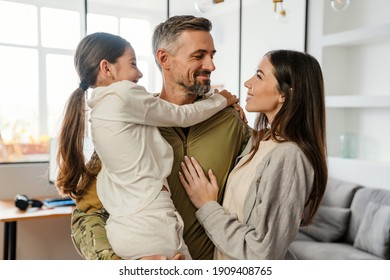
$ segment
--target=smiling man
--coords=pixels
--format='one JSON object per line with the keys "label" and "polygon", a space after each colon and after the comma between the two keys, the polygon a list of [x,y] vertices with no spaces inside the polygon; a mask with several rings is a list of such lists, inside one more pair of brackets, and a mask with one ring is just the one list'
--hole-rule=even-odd
{"label": "smiling man", "polygon": [[[250,128],[234,108],[230,107],[221,111],[202,123],[186,128],[160,128],[161,134],[172,147],[174,152],[174,163],[168,181],[173,201],[184,222],[184,229],[183,236],[193,259],[213,259],[214,246],[195,216],[196,209],[189,199],[178,178],[181,163],[186,155],[196,157],[201,164],[206,170],[212,167],[217,178],[220,189],[217,200],[221,203],[228,174],[233,167],[236,158],[244,148],[250,136]],[[163,85],[159,97],[174,104],[182,105],[192,103],[210,91],[210,75],[215,69],[213,58],[216,52],[213,39],[210,33],[212,26],[210,21],[202,17],[186,16],[174,16],[157,26],[153,35],[153,50],[157,64],[162,73]],[[92,180],[83,197],[77,200],[77,207],[72,215],[72,237],[75,245],[81,255],[87,259],[117,259],[107,239],[105,229],[105,222],[109,215],[102,205],[96,194],[96,180]],[[100,170],[100,159],[94,154],[88,165],[91,171],[96,175]],[[158,259],[165,256],[144,256],[150,259]]]}

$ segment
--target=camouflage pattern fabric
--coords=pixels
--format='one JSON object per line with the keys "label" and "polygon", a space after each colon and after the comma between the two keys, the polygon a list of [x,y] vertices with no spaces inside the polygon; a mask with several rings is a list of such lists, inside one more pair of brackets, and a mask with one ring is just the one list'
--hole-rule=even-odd
{"label": "camouflage pattern fabric", "polygon": [[79,254],[84,258],[90,260],[119,260],[120,258],[113,251],[107,239],[105,227],[106,221],[110,214],[103,208],[90,214],[82,211],[78,208],[75,208],[72,215],[71,226],[71,234],[72,240]]}

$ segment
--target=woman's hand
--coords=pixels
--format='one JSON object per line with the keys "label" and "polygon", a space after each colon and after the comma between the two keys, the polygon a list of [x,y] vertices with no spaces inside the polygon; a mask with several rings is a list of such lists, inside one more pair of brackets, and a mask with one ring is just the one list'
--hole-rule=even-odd
{"label": "woman's hand", "polygon": [[217,201],[218,190],[219,190],[216,178],[210,169],[208,173],[210,180],[206,177],[203,170],[197,161],[193,158],[189,158],[185,155],[185,163],[181,162],[182,171],[184,172],[179,172],[179,178],[189,197],[192,202],[196,208],[200,208],[205,204],[210,201]]}
{"label": "woman's hand", "polygon": [[226,98],[227,99],[227,103],[226,107],[232,106],[233,104],[237,104],[239,102],[239,98],[235,95],[232,95],[231,92],[230,92],[226,90],[218,91],[216,88],[214,91],[215,94],[219,94]]}

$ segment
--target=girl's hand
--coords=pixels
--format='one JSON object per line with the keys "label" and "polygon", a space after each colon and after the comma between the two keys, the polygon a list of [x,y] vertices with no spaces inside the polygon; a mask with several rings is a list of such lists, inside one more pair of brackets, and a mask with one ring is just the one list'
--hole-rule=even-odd
{"label": "girl's hand", "polygon": [[183,172],[179,172],[179,178],[189,197],[192,202],[196,208],[200,208],[205,204],[210,201],[217,201],[218,190],[219,190],[216,178],[210,169],[208,173],[210,180],[206,177],[203,170],[197,161],[193,158],[189,158],[185,155],[185,162],[180,164]]}
{"label": "girl's hand", "polygon": [[233,103],[233,108],[237,111],[239,112],[240,116],[241,119],[246,123],[248,123],[248,121],[246,117],[245,113],[241,106],[240,107],[239,103],[235,103],[234,105]]}
{"label": "girl's hand", "polygon": [[222,90],[220,93],[216,88],[214,91],[215,94],[220,94],[226,98],[227,100],[227,105],[226,107],[232,106],[235,110],[239,112],[240,116],[241,119],[246,123],[248,123],[248,121],[245,114],[243,109],[242,108],[239,104],[239,98],[236,97],[236,95],[232,95],[229,91],[225,90]]}
{"label": "girl's hand", "polygon": [[214,94],[219,94],[226,98],[227,99],[227,103],[226,107],[228,107],[239,102],[239,98],[235,95],[232,95],[231,92],[230,92],[226,90],[218,91],[216,88],[214,91]]}

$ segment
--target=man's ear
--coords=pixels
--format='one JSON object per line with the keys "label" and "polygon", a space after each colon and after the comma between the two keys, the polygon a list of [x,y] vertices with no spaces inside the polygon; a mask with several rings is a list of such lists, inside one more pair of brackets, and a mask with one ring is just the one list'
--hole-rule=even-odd
{"label": "man's ear", "polygon": [[170,56],[167,50],[165,49],[158,49],[156,53],[156,59],[159,64],[160,65],[162,69],[170,70],[171,66],[170,60]]}

